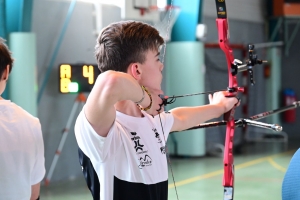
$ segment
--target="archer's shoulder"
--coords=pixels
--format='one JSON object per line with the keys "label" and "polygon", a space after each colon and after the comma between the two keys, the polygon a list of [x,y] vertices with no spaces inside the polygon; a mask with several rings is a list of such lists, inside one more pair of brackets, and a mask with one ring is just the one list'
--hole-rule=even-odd
{"label": "archer's shoulder", "polygon": [[31,129],[38,130],[37,132],[40,132],[41,130],[41,125],[39,119],[36,117],[31,113],[24,109],[20,106],[10,101],[7,101],[3,103],[5,104],[3,105],[2,103],[0,107],[0,112],[5,113],[5,117],[7,121],[14,122],[11,124],[14,124],[19,127],[26,127]]}

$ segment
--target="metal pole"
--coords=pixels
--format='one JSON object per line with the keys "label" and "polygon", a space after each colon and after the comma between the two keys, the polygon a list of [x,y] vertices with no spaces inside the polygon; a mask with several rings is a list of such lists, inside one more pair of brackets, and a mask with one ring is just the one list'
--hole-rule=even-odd
{"label": "metal pole", "polygon": [[48,186],[50,182],[51,178],[57,163],[58,159],[60,155],[65,142],[70,129],[71,123],[72,123],[75,116],[75,112],[76,112],[80,103],[84,103],[86,99],[84,95],[83,94],[79,94],[75,101],[74,105],[73,106],[69,117],[65,128],[64,128],[60,142],[50,167],[49,171],[45,180],[45,185]]}

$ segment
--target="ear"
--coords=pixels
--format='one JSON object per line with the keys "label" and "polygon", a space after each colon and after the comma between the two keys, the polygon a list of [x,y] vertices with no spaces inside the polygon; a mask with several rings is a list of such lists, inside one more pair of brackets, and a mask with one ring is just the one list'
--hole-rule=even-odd
{"label": "ear", "polygon": [[9,75],[9,65],[7,65],[5,70],[4,70],[2,78],[3,80],[7,80]]}
{"label": "ear", "polygon": [[129,66],[128,70],[131,75],[137,80],[140,80],[141,78],[141,73],[142,75],[141,71],[141,67],[139,63],[131,63]]}

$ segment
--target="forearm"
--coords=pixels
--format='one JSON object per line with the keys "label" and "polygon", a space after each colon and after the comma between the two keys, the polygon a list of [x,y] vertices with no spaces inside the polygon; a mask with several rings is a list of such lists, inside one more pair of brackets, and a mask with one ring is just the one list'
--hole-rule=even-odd
{"label": "forearm", "polygon": [[214,105],[203,105],[205,106],[189,107],[180,107],[170,110],[174,117],[174,124],[172,128],[172,131],[178,131],[185,130],[192,127],[209,120],[220,117],[224,112],[224,108],[222,106]]}
{"label": "forearm", "polygon": [[30,200],[35,200],[39,199],[40,189],[40,183],[38,183],[36,184],[31,186],[31,196]]}

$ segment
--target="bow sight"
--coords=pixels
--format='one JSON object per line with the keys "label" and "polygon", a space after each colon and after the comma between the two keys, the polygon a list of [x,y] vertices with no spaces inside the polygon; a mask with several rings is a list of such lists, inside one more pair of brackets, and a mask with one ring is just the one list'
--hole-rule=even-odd
{"label": "bow sight", "polygon": [[240,60],[236,59],[235,58],[231,66],[231,73],[234,77],[237,73],[242,72],[247,70],[249,75],[251,85],[253,85],[255,84],[253,72],[253,67],[258,64],[266,63],[268,61],[257,59],[257,54],[254,54],[254,50],[255,46],[253,44],[249,44],[248,47],[248,58],[245,62],[245,64],[243,64]]}

